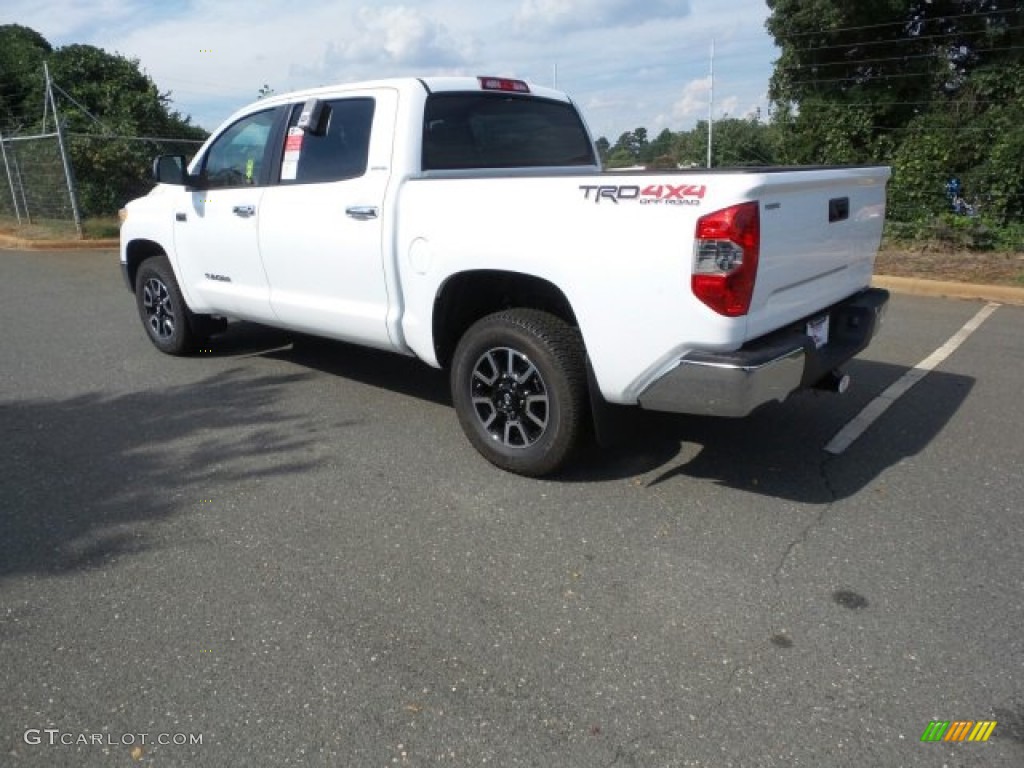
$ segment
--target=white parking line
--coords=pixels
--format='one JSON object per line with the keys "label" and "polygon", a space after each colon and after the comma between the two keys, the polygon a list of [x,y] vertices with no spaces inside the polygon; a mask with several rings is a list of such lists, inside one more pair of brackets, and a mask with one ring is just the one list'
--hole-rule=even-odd
{"label": "white parking line", "polygon": [[826,452],[836,455],[842,454],[846,450],[891,406],[903,395],[945,360],[975,332],[1001,305],[997,303],[990,303],[983,308],[940,348],[915,366],[873,400],[852,420],[843,427],[824,448]]}

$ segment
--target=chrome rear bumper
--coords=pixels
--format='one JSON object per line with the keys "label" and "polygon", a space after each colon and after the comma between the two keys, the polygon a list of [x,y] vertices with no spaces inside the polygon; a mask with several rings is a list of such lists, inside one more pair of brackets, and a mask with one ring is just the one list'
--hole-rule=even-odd
{"label": "chrome rear bumper", "polygon": [[811,386],[865,349],[879,330],[889,299],[888,291],[880,289],[868,289],[815,315],[830,315],[830,337],[828,343],[818,349],[805,332],[806,321],[755,340],[736,351],[726,353],[692,352],[681,358],[676,366],[646,388],[639,397],[639,403],[644,409],[741,418],[766,402],[783,400],[795,390]]}

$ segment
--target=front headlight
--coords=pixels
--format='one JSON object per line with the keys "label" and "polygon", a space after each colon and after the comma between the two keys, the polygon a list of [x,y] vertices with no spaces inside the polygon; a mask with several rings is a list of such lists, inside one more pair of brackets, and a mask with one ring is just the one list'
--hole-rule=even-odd
{"label": "front headlight", "polygon": [[118,218],[120,223],[123,224],[127,218],[128,212],[126,207],[121,207],[118,212]]}

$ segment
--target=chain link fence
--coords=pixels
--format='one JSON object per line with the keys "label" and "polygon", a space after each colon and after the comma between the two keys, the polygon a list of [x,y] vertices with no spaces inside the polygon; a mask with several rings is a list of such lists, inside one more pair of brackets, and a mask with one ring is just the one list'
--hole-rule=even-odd
{"label": "chain link fence", "polygon": [[12,231],[27,237],[82,237],[84,223],[95,217],[101,218],[101,235],[116,235],[116,211],[129,200],[147,193],[153,186],[150,174],[152,159],[159,154],[182,154],[189,157],[197,151],[203,141],[191,138],[115,135],[69,97],[71,110],[77,109],[93,120],[94,132],[66,132],[61,97],[66,93],[53,83],[45,71],[44,111],[41,118],[25,116],[0,127],[0,231]]}
{"label": "chain link fence", "polygon": [[0,160],[3,166],[4,182],[0,191],[0,217],[22,226],[39,226],[76,232],[74,203],[60,149],[58,137],[55,133],[24,136],[8,136],[0,134]]}

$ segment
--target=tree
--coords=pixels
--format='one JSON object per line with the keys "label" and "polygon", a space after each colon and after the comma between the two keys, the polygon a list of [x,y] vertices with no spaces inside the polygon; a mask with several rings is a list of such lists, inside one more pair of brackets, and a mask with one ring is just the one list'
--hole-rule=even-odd
{"label": "tree", "polygon": [[646,128],[640,127],[632,131],[624,132],[610,149],[609,162],[610,167],[624,167],[634,165],[640,162],[642,154],[648,144]]}
{"label": "tree", "polygon": [[952,175],[971,180],[986,198],[985,209],[1001,223],[1020,216],[1024,198],[1021,86],[1024,82],[1024,3],[1011,0],[863,0],[855,4],[841,0],[767,0],[771,12],[767,25],[781,51],[771,80],[770,97],[775,107],[774,125],[781,130],[780,154],[787,162],[812,163],[892,162],[898,171],[891,186],[891,216],[922,216],[942,205],[942,185]]}
{"label": "tree", "polygon": [[50,70],[52,81],[74,101],[63,101],[61,115],[72,138],[70,145],[71,160],[75,171],[81,208],[86,214],[95,215],[114,212],[129,199],[145,193],[150,188],[149,169],[156,146],[147,142],[114,140],[110,137],[171,137],[185,139],[204,139],[207,133],[170,108],[169,94],[160,92],[153,81],[140,70],[138,61],[104,51],[94,46],[73,44],[59,48],[50,56]]}
{"label": "tree", "polygon": [[813,133],[815,125],[825,144],[847,120],[856,126],[857,132],[846,131],[847,151],[874,150],[873,141],[880,132],[899,130],[917,116],[929,111],[964,89],[973,71],[993,64],[1020,63],[1019,53],[999,50],[1005,46],[1016,47],[1021,41],[1021,3],[1004,0],[862,0],[856,4],[839,0],[767,0],[771,12],[767,26],[782,51],[771,80],[770,97],[777,106],[790,109],[798,131]]}
{"label": "tree", "polygon": [[202,141],[208,133],[171,108],[169,94],[160,92],[154,82],[140,70],[139,62],[92,46],[73,44],[54,49],[37,31],[18,25],[0,25],[0,132],[30,134],[42,129],[45,112],[48,131],[53,131],[53,114],[44,106],[45,84],[43,63],[47,61],[60,115],[66,131],[71,162],[75,172],[81,210],[88,215],[113,213],[129,199],[145,193],[150,189],[149,170],[157,145],[141,141],[125,141],[122,137],[167,137]]}
{"label": "tree", "polygon": [[[706,165],[708,136],[708,121],[701,121],[690,131],[676,133],[664,128],[652,142],[646,142],[647,129],[641,128],[623,134],[607,156],[602,155],[607,167],[625,167],[640,163],[652,169],[672,170],[681,167],[698,167]],[[761,122],[757,118],[740,119],[729,118],[715,123],[715,136],[713,152],[713,162],[715,166],[771,165],[779,162],[777,131],[775,127]],[[608,140],[602,137],[596,143],[609,152]],[[644,140],[642,144],[637,141],[638,136]]]}
{"label": "tree", "polygon": [[[639,158],[641,162],[649,167],[656,167],[666,169],[674,168],[676,164],[674,153],[675,136],[667,127],[651,142],[641,149]],[[643,129],[645,137],[647,132]]]}
{"label": "tree", "polygon": [[38,33],[31,29],[17,24],[0,25],[0,130],[13,130],[24,126],[27,122],[40,118],[42,113],[43,62],[52,50],[50,44]]}

